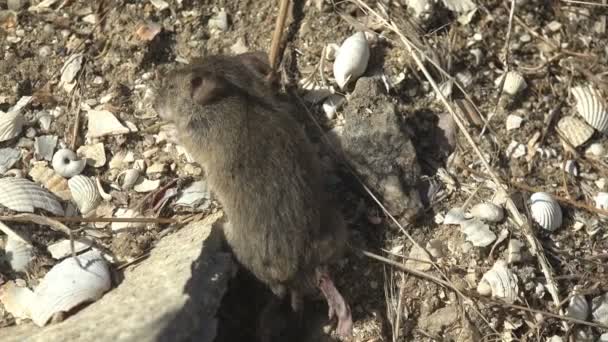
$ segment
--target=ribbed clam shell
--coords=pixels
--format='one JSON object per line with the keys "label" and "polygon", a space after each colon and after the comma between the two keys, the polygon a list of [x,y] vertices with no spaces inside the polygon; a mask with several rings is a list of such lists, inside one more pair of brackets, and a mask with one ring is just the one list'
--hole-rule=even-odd
{"label": "ribbed clam shell", "polygon": [[80,175],[78,175],[71,178],[68,183],[72,196],[73,201],[74,201],[82,214],[85,215],[97,207],[101,199],[97,186],[94,180],[88,177]]}
{"label": "ribbed clam shell", "polygon": [[570,298],[568,307],[566,312],[566,316],[585,321],[588,317],[590,312],[590,307],[588,302],[584,295],[576,294]]}
{"label": "ribbed clam shell", "polygon": [[608,293],[605,293],[604,295],[596,297],[592,299],[592,310],[591,308],[592,313],[593,321],[604,325],[608,325]]}
{"label": "ribbed clam shell", "polygon": [[78,158],[78,156],[74,152],[69,149],[59,149],[54,155],[52,161],[52,165],[54,170],[61,176],[66,178],[70,178],[74,176],[79,175],[84,169],[86,165],[86,160]]}
{"label": "ribbed clam shell", "polygon": [[561,226],[563,217],[560,205],[552,198],[550,194],[542,192],[532,194],[530,201],[531,203],[530,209],[533,219],[543,228],[547,230],[552,231]]}
{"label": "ribbed clam shell", "polygon": [[517,284],[518,280],[516,275],[508,269],[506,262],[502,260],[497,260],[493,267],[487,272],[483,276],[477,288],[478,293],[485,296],[490,295],[494,298],[498,298],[503,300],[508,303],[514,303],[518,296],[518,286]]}
{"label": "ribbed clam shell", "polygon": [[498,88],[501,83],[503,78],[506,77],[504,83],[503,87],[503,91],[508,94],[513,96],[523,90],[527,87],[525,80],[522,75],[515,71],[510,71],[505,74],[501,75],[500,77],[496,79],[495,84]]}
{"label": "ribbed clam shell", "polygon": [[590,139],[594,132],[593,128],[583,121],[573,116],[568,116],[561,118],[557,124],[557,128],[562,135],[574,146],[572,147],[577,147],[583,144]]}
{"label": "ribbed clam shell", "polygon": [[67,312],[83,303],[94,301],[102,297],[105,292],[110,289],[111,281],[109,269],[106,261],[102,257],[100,251],[94,250],[77,256],[82,267],[78,265],[75,259],[70,257],[55,265],[45,276],[35,290],[35,300],[31,307],[32,321],[39,326],[44,326],[55,313],[62,312]]}
{"label": "ribbed clam shell", "polygon": [[35,208],[43,209],[56,215],[63,215],[64,211],[61,205],[54,195],[35,183],[22,178],[0,178],[0,204],[12,210],[19,212],[34,212]]}
{"label": "ribbed clam shell", "polygon": [[52,169],[47,167],[45,163],[39,163],[41,164],[36,164],[31,168],[29,172],[29,176],[36,182],[40,184],[45,188],[49,190],[60,198],[67,201],[71,199],[71,194],[68,187],[67,179],[63,178]]}
{"label": "ribbed clam shell", "polygon": [[590,86],[579,86],[571,88],[572,94],[576,100],[576,108],[578,113],[584,118],[586,122],[594,128],[603,133],[608,133],[608,111],[606,106],[603,101],[599,92]]}
{"label": "ribbed clam shell", "polygon": [[8,140],[13,138],[17,136],[21,133],[23,126],[25,120],[22,114],[18,111],[14,111],[6,113],[0,112],[0,142]]}
{"label": "ribbed clam shell", "polygon": [[23,240],[9,235],[6,242],[5,248],[5,252],[6,256],[11,267],[14,271],[20,272],[25,271],[27,267],[33,258],[33,246]]}
{"label": "ribbed clam shell", "polygon": [[488,222],[497,222],[501,221],[504,217],[504,212],[503,208],[492,203],[487,202],[485,203],[480,203],[474,206],[470,209],[470,213],[472,216]]}
{"label": "ribbed clam shell", "polygon": [[333,71],[336,81],[340,88],[344,88],[348,83],[354,81],[366,71],[370,55],[369,46],[366,38],[364,32],[358,32],[345,40],[338,51],[333,67]]}
{"label": "ribbed clam shell", "polygon": [[473,219],[467,220],[460,223],[461,230],[466,236],[466,240],[471,242],[474,246],[479,247],[485,247],[489,245],[497,239],[495,233],[490,230],[488,225],[484,223],[480,220],[475,218]]}

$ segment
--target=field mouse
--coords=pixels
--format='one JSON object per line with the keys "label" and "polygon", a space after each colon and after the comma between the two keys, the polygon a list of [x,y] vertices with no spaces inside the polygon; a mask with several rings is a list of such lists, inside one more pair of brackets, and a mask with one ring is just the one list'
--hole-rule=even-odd
{"label": "field mouse", "polygon": [[163,81],[154,107],[161,118],[176,126],[181,143],[206,172],[208,184],[221,203],[230,223],[224,227],[226,239],[238,261],[261,281],[269,286],[275,295],[283,300],[288,294],[294,311],[300,310],[299,303],[302,297],[322,293],[328,302],[330,319],[334,315],[338,318],[337,333],[345,337],[352,335],[352,321],[350,308],[331,280],[327,266],[341,254],[347,238],[346,227],[340,214],[330,202],[323,188],[319,162],[311,143],[295,119],[296,107],[281,98],[265,76],[271,72],[265,53],[246,53],[235,56],[216,55],[197,60],[188,66],[172,71]]}

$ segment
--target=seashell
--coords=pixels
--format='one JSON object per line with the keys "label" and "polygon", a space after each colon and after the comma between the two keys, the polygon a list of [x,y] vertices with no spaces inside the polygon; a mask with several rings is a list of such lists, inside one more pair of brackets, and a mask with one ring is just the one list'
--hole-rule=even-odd
{"label": "seashell", "polygon": [[531,204],[530,209],[532,217],[541,227],[549,231],[553,231],[562,225],[562,213],[560,205],[552,198],[550,194],[542,192],[538,192],[533,194],[530,199]]}
{"label": "seashell", "polygon": [[507,116],[506,121],[506,129],[508,130],[512,130],[517,129],[522,126],[521,125],[523,121],[522,117],[515,115],[511,114]]}
{"label": "seashell", "polygon": [[340,47],[339,45],[334,43],[329,43],[325,48],[325,52],[324,56],[326,60],[330,61],[334,61],[336,57],[338,51]]}
{"label": "seashell", "polygon": [[144,177],[143,181],[139,182],[134,187],[134,191],[143,193],[153,191],[157,189],[160,185],[160,180],[150,180]]}
{"label": "seashell", "polygon": [[[598,192],[598,193],[594,198],[596,208],[607,210],[608,210],[608,193],[604,192]],[[606,219],[606,215],[600,215],[601,218]]]}
{"label": "seashell", "polygon": [[225,32],[227,31],[229,26],[228,21],[228,16],[225,10],[225,9],[222,8],[215,16],[210,19],[209,19],[208,23],[209,27],[221,30],[221,31]]}
{"label": "seashell", "polygon": [[470,213],[472,216],[488,222],[497,222],[501,221],[504,217],[504,213],[503,208],[492,203],[487,202],[485,203],[480,203],[474,206],[470,209]]}
{"label": "seashell", "polygon": [[568,160],[563,164],[563,168],[565,172],[573,176],[577,177],[579,174],[577,165],[576,161],[572,160]]}
{"label": "seashell", "polygon": [[434,5],[433,1],[429,0],[406,0],[406,4],[408,8],[410,8],[416,18],[423,20],[428,20],[432,16],[433,8],[434,10]]}
{"label": "seashell", "polygon": [[603,133],[608,133],[608,111],[601,97],[601,94],[591,86],[579,86],[571,88],[572,94],[576,100],[576,110],[585,120],[592,127]]}
{"label": "seashell", "polygon": [[[111,227],[112,231],[118,231],[123,229],[132,228],[137,228],[145,226],[145,223],[139,222],[112,222]],[[120,218],[133,218],[138,217],[137,211],[130,209],[120,208],[115,212],[115,217]]]}
{"label": "seashell", "polygon": [[0,302],[2,302],[4,309],[16,318],[27,319],[31,318],[30,308],[35,298],[33,292],[28,288],[24,286],[19,286],[16,282],[11,280],[0,287]]}
{"label": "seashell", "polygon": [[205,209],[210,205],[211,199],[211,194],[205,181],[198,181],[191,184],[188,188],[184,189],[181,195],[174,204],[178,206],[183,206],[192,208]]}
{"label": "seashell", "polygon": [[97,207],[101,199],[97,186],[94,180],[88,177],[79,175],[73,177],[68,181],[68,185],[71,192],[73,201],[75,202],[81,214],[85,215]]}
{"label": "seashell", "polygon": [[594,144],[590,144],[588,148],[586,149],[585,154],[587,156],[595,157],[596,158],[600,158],[604,156],[605,154],[605,150],[603,144],[599,143],[592,143]]}
{"label": "seashell", "polygon": [[495,80],[495,84],[498,88],[503,80],[506,76],[503,87],[503,92],[508,94],[512,96],[516,95],[527,87],[525,80],[522,75],[515,71],[510,71],[505,74],[503,74]]}
{"label": "seashell", "polygon": [[83,171],[86,165],[86,160],[82,159],[79,159],[77,155],[69,149],[60,149],[54,154],[52,161],[52,166],[55,171],[58,174],[63,177],[68,178],[78,175]]}
{"label": "seashell", "polygon": [[0,142],[8,140],[13,138],[17,136],[21,133],[25,120],[23,116],[19,111],[15,111],[4,113],[0,111]]}
{"label": "seashell", "polygon": [[58,200],[50,193],[35,183],[23,178],[0,178],[0,204],[12,210],[19,212],[34,212],[35,208],[43,209],[56,215],[63,215],[64,211]]}
{"label": "seashell", "polygon": [[43,187],[47,189],[56,195],[60,198],[64,200],[71,200],[71,194],[68,187],[67,179],[63,178],[52,169],[46,166],[46,163],[36,163],[32,169],[30,170],[29,175],[35,182],[40,183]]}
{"label": "seashell", "polygon": [[77,155],[86,160],[87,165],[97,168],[101,167],[105,165],[107,160],[105,152],[105,147],[103,143],[97,143],[92,145],[84,145],[78,148]]}
{"label": "seashell", "polygon": [[[71,255],[71,242],[69,239],[65,239],[47,246],[47,249],[53,258],[57,260],[60,260]],[[85,238],[79,239],[74,239],[74,250],[77,254],[89,248],[93,245],[93,241]]]}
{"label": "seashell", "polygon": [[507,262],[510,264],[519,262],[522,258],[522,255],[521,250],[524,245],[521,241],[514,239],[510,239],[508,245],[507,258]]}
{"label": "seashell", "polygon": [[125,134],[131,132],[128,128],[121,124],[119,120],[114,115],[114,114],[106,110],[90,110],[87,112],[88,116],[88,128],[86,136],[89,138],[96,138],[111,135],[116,135]]}
{"label": "seashell", "polygon": [[122,172],[118,175],[120,181],[120,177],[124,175],[122,179],[121,189],[127,191],[125,190],[130,190],[137,182],[140,176],[141,172],[137,169],[129,169]]}
{"label": "seashell", "polygon": [[600,336],[596,342],[608,342],[608,333],[605,333],[601,335]]}
{"label": "seashell", "polygon": [[350,82],[354,81],[366,71],[370,55],[369,46],[364,33],[362,32],[358,32],[345,40],[338,51],[333,67],[334,76],[338,85],[342,89]]}
{"label": "seashell", "polygon": [[466,240],[471,242],[474,246],[479,247],[485,247],[489,245],[496,240],[496,234],[489,229],[489,226],[478,219],[472,219],[464,221],[460,224],[462,234],[466,234]]}
{"label": "seashell", "polygon": [[443,224],[452,225],[458,225],[465,221],[466,221],[465,214],[464,210],[461,208],[451,208],[445,216],[444,221],[443,219]]}
{"label": "seashell", "polygon": [[587,300],[584,296],[579,294],[575,294],[570,298],[568,307],[566,312],[566,316],[581,320],[586,321],[588,316],[589,316],[590,310],[589,304]]}
{"label": "seashell", "polygon": [[95,182],[100,196],[103,200],[108,201],[112,200],[112,195],[106,192],[103,187],[99,178],[100,177],[95,177]]}
{"label": "seashell", "polygon": [[110,289],[111,281],[109,269],[106,261],[98,250],[93,250],[77,256],[82,267],[78,265],[74,258],[68,258],[57,264],[46,274],[34,292],[35,300],[31,308],[32,321],[39,326],[44,326],[55,313],[68,311],[84,303],[97,300],[102,297],[104,293]]}
{"label": "seashell", "polygon": [[590,139],[594,132],[593,128],[586,123],[573,116],[568,116],[561,118],[557,124],[557,128],[560,133],[564,136],[573,147],[577,147],[583,144]]}
{"label": "seashell", "polygon": [[593,298],[592,301],[591,311],[592,313],[593,321],[604,325],[608,325],[608,293],[605,293],[604,295]]}
{"label": "seashell", "polygon": [[493,267],[487,272],[483,276],[477,288],[478,293],[485,296],[489,295],[493,298],[499,298],[508,303],[513,303],[517,298],[518,288],[517,284],[518,280],[516,275],[508,269],[506,262],[503,260],[497,260]]}
{"label": "seashell", "polygon": [[48,161],[52,161],[53,153],[57,144],[58,138],[57,136],[49,135],[42,136],[36,137],[34,142],[35,156],[39,159],[43,159]]}
{"label": "seashell", "polygon": [[477,7],[473,1],[469,0],[443,0],[443,3],[445,7],[451,11],[461,13],[468,12],[473,10]]}
{"label": "seashell", "polygon": [[555,335],[547,339],[547,342],[564,342],[563,338],[559,336]]}
{"label": "seashell", "polygon": [[337,111],[340,107],[344,101],[345,99],[344,97],[336,94],[333,94],[328,97],[324,102],[322,106],[325,113],[328,119],[331,120],[335,117]]}
{"label": "seashell", "polygon": [[22,239],[14,237],[13,235],[9,235],[6,241],[5,250],[6,256],[11,267],[14,271],[21,272],[25,271],[27,267],[33,258],[33,253],[34,249],[32,245]]}
{"label": "seashell", "polygon": [[7,171],[21,158],[21,154],[20,150],[12,148],[2,148],[0,151],[0,174],[4,174]]}
{"label": "seashell", "polygon": [[523,157],[525,155],[527,150],[525,145],[518,142],[514,140],[512,140],[510,144],[507,147],[505,152],[508,157],[512,159],[515,159]]}

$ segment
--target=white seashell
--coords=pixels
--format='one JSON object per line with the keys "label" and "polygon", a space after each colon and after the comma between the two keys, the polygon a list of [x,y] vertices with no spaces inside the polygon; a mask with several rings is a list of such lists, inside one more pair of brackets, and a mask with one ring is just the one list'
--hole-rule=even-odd
{"label": "white seashell", "polygon": [[604,295],[596,297],[592,299],[592,307],[591,309],[592,313],[593,321],[604,325],[608,325],[608,293],[605,293]]}
{"label": "white seashell", "polygon": [[511,114],[507,116],[506,121],[506,129],[508,130],[512,130],[520,128],[523,121],[522,117],[515,115]]}
{"label": "white seashell", "polygon": [[15,163],[21,158],[21,154],[20,150],[12,148],[2,148],[0,151],[0,174],[4,174],[7,171],[12,168]]}
{"label": "white seashell", "polygon": [[577,176],[579,175],[578,168],[575,160],[567,160],[564,165],[563,167],[565,172],[576,177]]}
{"label": "white seashell", "polygon": [[443,224],[452,225],[458,225],[465,221],[466,221],[464,210],[461,208],[452,208],[447,212],[443,221]]}
{"label": "white seashell", "polygon": [[522,257],[522,255],[521,250],[524,245],[521,241],[514,239],[510,239],[508,245],[507,257],[507,261],[509,264],[514,263],[521,261]]}
{"label": "white seashell", "polygon": [[581,320],[586,321],[588,316],[589,316],[590,310],[589,304],[587,300],[584,296],[579,294],[575,294],[570,298],[568,307],[566,312],[566,316],[577,319]]}
{"label": "white seashell", "polygon": [[119,183],[122,190],[130,190],[137,182],[140,176],[141,172],[137,169],[129,169],[122,172],[118,175],[119,178],[124,175],[122,179],[122,184]]}
{"label": "white seashell", "polygon": [[94,180],[88,177],[79,175],[73,177],[67,182],[72,195],[73,200],[82,214],[85,215],[97,207],[101,199],[98,189]]}
{"label": "white seashell", "polygon": [[160,185],[160,180],[150,180],[144,177],[143,181],[139,182],[134,187],[134,191],[143,193],[153,191],[157,189]]}
{"label": "white seashell", "polygon": [[517,298],[518,288],[517,284],[518,280],[516,275],[508,269],[506,262],[502,260],[497,260],[493,267],[487,272],[483,276],[477,288],[478,293],[485,296],[490,295],[494,298],[498,298],[503,300],[508,303],[513,303]]}
{"label": "white seashell", "polygon": [[35,138],[34,144],[35,154],[37,158],[46,160],[51,162],[53,155],[53,153],[57,144],[58,138],[57,136],[49,135],[41,136]]}
{"label": "white seashell", "polygon": [[471,219],[465,221],[460,224],[462,233],[466,235],[466,240],[471,242],[474,246],[479,247],[485,247],[489,245],[496,240],[496,234],[489,229],[489,226],[478,219]]}
{"label": "white seashell", "polygon": [[547,339],[547,342],[564,342],[562,337],[555,335]]}
{"label": "white seashell", "polygon": [[327,45],[325,49],[325,59],[329,61],[334,61],[336,57],[338,51],[340,47],[339,45],[334,43],[331,43]]}
{"label": "white seashell", "polygon": [[33,258],[33,253],[34,249],[32,245],[26,242],[22,239],[9,235],[6,241],[5,250],[6,256],[11,267],[14,271],[21,272],[25,271],[27,267]]}
{"label": "white seashell", "polygon": [[444,4],[446,8],[454,12],[462,13],[467,12],[474,10],[477,6],[476,7],[475,3],[470,0],[443,0],[443,4]]}
{"label": "white seashell", "polygon": [[526,146],[518,142],[513,140],[507,147],[506,152],[507,157],[514,159],[520,158],[526,155],[526,150],[527,152]]}
{"label": "white seashell", "polygon": [[577,111],[585,120],[592,127],[603,133],[608,133],[608,111],[601,97],[600,93],[590,86],[585,87],[583,86],[578,86],[570,89],[572,94],[576,100],[576,107]]}
{"label": "white seashell", "polygon": [[[53,258],[57,260],[60,260],[71,255],[71,242],[69,239],[65,239],[47,246],[47,249]],[[77,254],[91,247],[93,243],[91,240],[82,238],[84,239],[74,239],[74,250]]]}
{"label": "white seashell", "polygon": [[79,156],[86,160],[87,165],[97,168],[104,166],[106,164],[106,160],[105,147],[103,143],[98,143],[91,145],[84,145],[78,148],[77,152],[78,156]]}
{"label": "white seashell", "polygon": [[0,111],[0,142],[8,140],[13,138],[17,136],[21,133],[25,120],[23,116],[19,111],[15,111],[4,113]]}
{"label": "white seashell", "polygon": [[35,208],[43,209],[56,215],[63,215],[64,211],[59,202],[52,194],[35,183],[22,178],[0,178],[0,204],[12,210],[19,212],[34,212]]}
{"label": "white seashell", "polygon": [[95,181],[98,191],[100,195],[103,200],[108,201],[112,200],[112,195],[106,192],[103,187],[102,185],[99,177],[95,177]]}
{"label": "white seashell", "polygon": [[78,175],[83,171],[86,165],[86,160],[79,159],[75,153],[69,149],[64,148],[57,151],[53,157],[52,161],[52,165],[54,170],[58,174],[63,177],[68,178]]}
{"label": "white seashell", "polygon": [[107,263],[99,251],[93,250],[77,256],[82,268],[74,258],[68,258],[57,264],[46,274],[34,292],[35,298],[31,309],[32,319],[37,326],[44,326],[55,313],[68,311],[84,303],[97,300],[102,297],[105,292],[110,289],[111,283],[110,273]]}
{"label": "white seashell", "polygon": [[550,194],[542,192],[538,192],[533,194],[530,199],[531,204],[530,209],[532,217],[541,227],[549,231],[553,231],[562,225],[562,213],[560,205],[552,198]]}
{"label": "white seashell", "polygon": [[344,101],[345,99],[344,97],[336,94],[333,94],[328,97],[324,102],[322,106],[325,113],[328,119],[331,120],[335,117],[337,111],[340,107]]}
{"label": "white seashell", "polygon": [[[112,231],[116,231],[128,228],[137,228],[145,226],[145,223],[139,222],[112,222],[111,227]],[[115,217],[120,218],[133,218],[138,217],[138,213],[131,209],[120,208],[115,212]]]}
{"label": "white seashell", "polygon": [[474,206],[470,209],[470,213],[472,216],[488,222],[497,222],[501,221],[504,217],[504,213],[503,208],[492,203],[487,202],[485,203],[480,203]]}
{"label": "white seashell", "polygon": [[608,333],[605,333],[601,335],[600,336],[596,342],[608,342]]}
{"label": "white seashell", "polygon": [[[604,192],[599,192],[594,198],[596,208],[607,210],[608,210],[608,193]],[[600,217],[605,218],[603,219],[607,218],[606,215],[600,215]]]}
{"label": "white seashell", "polygon": [[2,302],[4,309],[16,318],[25,319],[31,318],[30,308],[35,298],[33,292],[28,288],[24,286],[18,286],[16,282],[11,280],[0,287],[0,302]]}
{"label": "white seashell", "polygon": [[104,110],[88,110],[88,130],[86,136],[89,138],[94,138],[101,137],[109,135],[117,135],[129,133],[130,131],[127,127],[123,126],[118,120],[111,112]]}
{"label": "white seashell", "polygon": [[211,194],[205,181],[198,181],[191,184],[188,188],[184,189],[181,195],[174,204],[180,206],[184,206],[192,208],[205,209],[210,205]]}
{"label": "white seashell", "polygon": [[522,75],[515,71],[510,71],[505,74],[503,74],[495,80],[495,84],[498,88],[506,74],[506,78],[503,87],[503,92],[504,92],[512,96],[516,95],[527,87],[525,80]]}
{"label": "white seashell", "polygon": [[585,153],[587,156],[591,156],[596,158],[600,158],[604,156],[605,154],[605,150],[603,144],[599,143],[593,143],[586,149]]}
{"label": "white seashell", "polygon": [[333,71],[336,81],[340,88],[344,88],[348,83],[354,81],[366,71],[370,55],[369,46],[364,33],[362,32],[358,32],[345,40],[338,51],[333,67]]}
{"label": "white seashell", "polygon": [[557,128],[559,131],[568,141],[573,147],[577,147],[583,144],[590,139],[594,132],[593,128],[586,123],[580,120],[573,116],[569,116],[561,118],[557,124]]}
{"label": "white seashell", "polygon": [[432,15],[433,10],[434,6],[433,2],[430,0],[406,0],[406,4],[411,10],[416,18],[420,19],[425,20],[429,19]]}
{"label": "white seashell", "polygon": [[228,23],[228,16],[225,10],[225,9],[222,8],[213,18],[209,19],[208,23],[209,27],[221,30],[221,31],[225,32],[227,31],[229,26]]}

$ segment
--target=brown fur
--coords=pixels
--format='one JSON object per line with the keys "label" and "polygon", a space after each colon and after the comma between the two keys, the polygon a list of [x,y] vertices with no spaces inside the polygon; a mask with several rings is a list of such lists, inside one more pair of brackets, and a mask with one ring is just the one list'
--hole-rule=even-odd
{"label": "brown fur", "polygon": [[315,291],[315,268],[327,264],[339,255],[346,240],[346,229],[341,216],[329,203],[324,193],[318,160],[310,142],[294,117],[295,107],[281,99],[263,77],[270,70],[263,54],[249,53],[237,56],[212,56],[171,73],[166,79],[155,106],[162,118],[176,125],[181,142],[195,159],[204,167],[209,184],[223,206],[230,222],[225,231],[226,238],[239,262],[282,298],[288,289],[296,293],[311,294]]}

